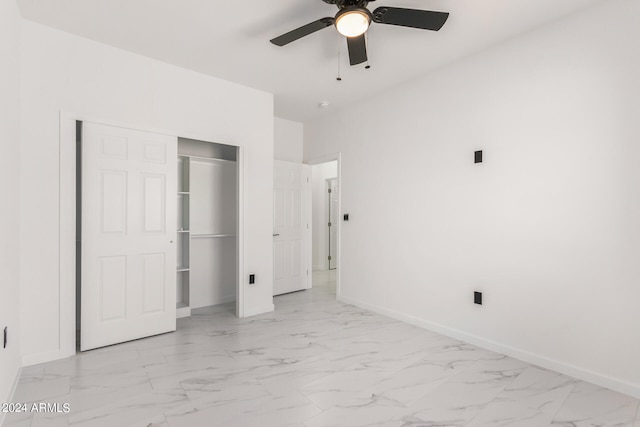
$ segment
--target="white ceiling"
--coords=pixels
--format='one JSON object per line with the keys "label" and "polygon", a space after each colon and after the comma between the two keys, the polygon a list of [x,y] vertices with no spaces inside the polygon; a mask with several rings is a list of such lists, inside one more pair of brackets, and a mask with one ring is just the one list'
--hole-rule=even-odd
{"label": "white ceiling", "polygon": [[[355,101],[423,75],[432,69],[553,21],[602,0],[379,0],[369,5],[370,11],[382,5],[451,12],[449,19],[441,31],[433,32],[373,23],[370,29],[368,50],[371,69],[364,69],[364,64],[352,68],[348,64],[345,42],[332,26],[283,47],[277,47],[269,43],[270,39],[322,17],[334,16],[338,9],[320,0],[227,0],[17,0],[24,18],[140,54],[275,94],[275,114],[279,117],[303,122],[336,109],[344,108]],[[318,108],[319,101],[328,101],[332,104],[326,109]],[[340,61],[342,82],[335,81]]]}

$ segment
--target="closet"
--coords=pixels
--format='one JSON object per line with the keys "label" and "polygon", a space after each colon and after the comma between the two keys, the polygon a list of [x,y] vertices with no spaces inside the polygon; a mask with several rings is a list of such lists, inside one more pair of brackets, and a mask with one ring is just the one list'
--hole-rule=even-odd
{"label": "closet", "polygon": [[192,309],[233,302],[236,298],[237,267],[237,147],[183,138],[178,138],[177,227],[177,284],[176,291],[177,317],[189,317]]}

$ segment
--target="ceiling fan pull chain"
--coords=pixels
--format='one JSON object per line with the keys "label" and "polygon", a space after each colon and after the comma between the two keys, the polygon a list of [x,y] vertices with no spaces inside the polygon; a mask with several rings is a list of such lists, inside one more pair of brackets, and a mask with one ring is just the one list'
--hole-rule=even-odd
{"label": "ceiling fan pull chain", "polygon": [[342,81],[341,74],[341,68],[340,64],[341,60],[341,47],[340,49],[341,43],[341,37],[338,37],[338,69],[336,81],[337,80],[338,82]]}
{"label": "ceiling fan pull chain", "polygon": [[[369,47],[369,41],[370,39],[369,30],[365,35],[367,50]],[[365,69],[367,69],[367,70],[371,68],[370,63],[369,65],[368,54],[367,57]]]}

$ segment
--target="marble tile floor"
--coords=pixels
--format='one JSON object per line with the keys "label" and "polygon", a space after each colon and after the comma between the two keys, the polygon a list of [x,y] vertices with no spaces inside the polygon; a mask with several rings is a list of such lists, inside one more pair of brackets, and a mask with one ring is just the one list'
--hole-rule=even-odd
{"label": "marble tile floor", "polygon": [[8,414],[5,427],[100,427],[197,427],[201,426],[282,427],[380,426],[385,427],[488,426],[547,427],[640,427],[637,399],[336,301],[333,271],[314,274],[314,289],[276,297],[276,312],[245,319],[236,319],[229,305],[196,310],[191,318],[179,319],[177,332],[87,352],[68,359],[24,368],[13,402],[69,403],[70,413],[42,413]]}

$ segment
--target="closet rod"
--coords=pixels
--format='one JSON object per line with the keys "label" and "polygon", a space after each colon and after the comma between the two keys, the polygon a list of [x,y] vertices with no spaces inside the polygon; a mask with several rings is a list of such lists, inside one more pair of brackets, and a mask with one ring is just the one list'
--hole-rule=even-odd
{"label": "closet rod", "polygon": [[231,160],[218,158],[190,155],[186,155],[182,154],[181,157],[186,157],[192,160],[198,161],[209,162],[219,162],[238,163],[234,160]]}

